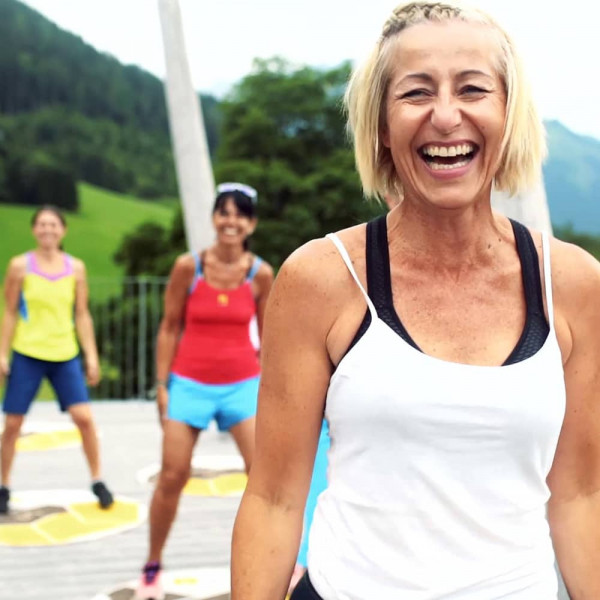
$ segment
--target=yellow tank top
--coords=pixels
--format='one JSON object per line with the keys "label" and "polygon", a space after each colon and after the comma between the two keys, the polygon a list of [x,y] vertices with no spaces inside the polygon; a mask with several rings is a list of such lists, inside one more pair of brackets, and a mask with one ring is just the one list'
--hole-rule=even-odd
{"label": "yellow tank top", "polygon": [[53,275],[44,274],[38,267],[34,254],[31,252],[26,254],[27,266],[19,302],[19,314],[12,346],[15,351],[37,359],[56,362],[69,360],[78,355],[79,349],[75,333],[74,317],[75,295],[75,280],[72,257],[64,254],[65,266],[63,272]]}

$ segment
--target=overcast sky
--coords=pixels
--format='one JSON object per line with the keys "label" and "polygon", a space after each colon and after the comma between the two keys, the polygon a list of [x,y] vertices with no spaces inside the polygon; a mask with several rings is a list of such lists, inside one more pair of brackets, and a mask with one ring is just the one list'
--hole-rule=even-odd
{"label": "overcast sky", "polygon": [[[296,63],[318,66],[334,66],[346,59],[359,60],[372,46],[386,17],[397,2],[386,0],[180,0],[186,42],[194,86],[200,91],[222,94],[235,82],[249,72],[253,58],[280,55]],[[598,64],[600,53],[600,3],[595,0],[575,0],[560,3],[556,0],[470,0],[473,4],[488,11],[500,21],[516,40],[523,56],[544,118],[558,119],[575,131],[600,138],[600,71]],[[165,72],[157,0],[24,0],[31,6],[61,27],[75,33],[99,50],[111,54],[126,64],[136,64],[162,78]]]}

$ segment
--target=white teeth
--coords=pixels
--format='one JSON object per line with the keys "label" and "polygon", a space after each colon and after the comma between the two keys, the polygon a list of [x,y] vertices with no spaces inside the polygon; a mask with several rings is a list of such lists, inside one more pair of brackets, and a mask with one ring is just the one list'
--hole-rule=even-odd
{"label": "white teeth", "polygon": [[461,144],[463,145],[449,146],[443,146],[439,147],[434,145],[424,147],[422,151],[425,155],[433,157],[437,156],[444,157],[451,157],[468,154],[474,151],[474,146],[470,144]]}
{"label": "white teeth", "polygon": [[432,162],[428,163],[429,167],[433,170],[448,170],[460,168],[465,166],[469,164],[470,160],[464,160],[459,162],[451,164],[445,164]]}

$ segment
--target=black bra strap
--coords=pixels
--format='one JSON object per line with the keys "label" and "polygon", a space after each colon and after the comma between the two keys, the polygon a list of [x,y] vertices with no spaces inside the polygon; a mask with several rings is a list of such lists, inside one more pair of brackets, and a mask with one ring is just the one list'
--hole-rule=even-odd
{"label": "black bra strap", "polygon": [[380,309],[393,305],[391,286],[391,280],[389,268],[389,252],[388,247],[386,215],[383,215],[367,223],[366,240],[366,251],[367,275],[368,293],[375,306],[379,315]]}
{"label": "black bra strap", "polygon": [[544,316],[544,310],[541,285],[541,277],[538,254],[532,237],[528,229],[517,221],[510,219],[515,238],[517,250],[521,261],[522,279],[525,293],[527,312]]}

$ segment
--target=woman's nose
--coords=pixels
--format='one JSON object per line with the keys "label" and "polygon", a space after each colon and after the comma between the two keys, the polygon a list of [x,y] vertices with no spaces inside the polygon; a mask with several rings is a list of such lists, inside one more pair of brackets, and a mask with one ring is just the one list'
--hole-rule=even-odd
{"label": "woman's nose", "polygon": [[457,129],[460,125],[462,121],[462,115],[458,101],[454,98],[450,96],[439,96],[434,104],[431,116],[431,124],[442,134],[447,134]]}

